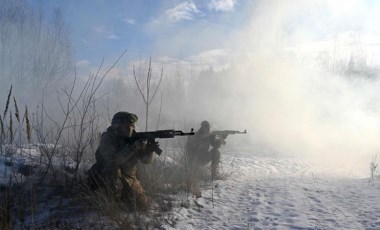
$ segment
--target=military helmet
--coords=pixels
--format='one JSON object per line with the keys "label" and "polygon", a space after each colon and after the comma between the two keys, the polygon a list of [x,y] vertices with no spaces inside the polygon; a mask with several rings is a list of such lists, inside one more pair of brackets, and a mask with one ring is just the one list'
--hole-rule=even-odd
{"label": "military helmet", "polygon": [[122,111],[115,113],[112,119],[111,125],[118,124],[126,124],[133,123],[137,122],[138,118],[135,114],[123,111]]}
{"label": "military helmet", "polygon": [[201,128],[210,128],[210,123],[209,122],[205,120],[206,121],[202,121],[201,124]]}

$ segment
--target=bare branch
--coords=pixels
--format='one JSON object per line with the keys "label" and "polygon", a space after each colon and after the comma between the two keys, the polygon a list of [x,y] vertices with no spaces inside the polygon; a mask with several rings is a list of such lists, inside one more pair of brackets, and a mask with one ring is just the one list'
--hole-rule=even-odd
{"label": "bare branch", "polygon": [[133,66],[133,74],[136,84],[141,95],[144,101],[144,103],[147,103],[147,100],[146,100],[144,95],[141,89],[139,83],[138,85],[137,77],[136,77],[134,65]]}
{"label": "bare branch", "polygon": [[105,73],[102,77],[96,88],[94,89],[93,94],[95,94],[95,93],[102,83],[104,79],[108,74],[116,65],[119,61],[125,54],[127,51],[127,49],[124,50],[124,51],[113,64]]}
{"label": "bare branch", "polygon": [[161,73],[161,74],[159,82],[151,99],[149,102],[149,104],[152,102],[155,97],[156,94],[158,89],[160,86],[163,76],[163,68],[162,66]]}
{"label": "bare branch", "polygon": [[156,126],[156,130],[158,130],[159,123],[161,115],[163,98],[163,94],[161,92],[161,96],[160,105],[159,112]]}
{"label": "bare branch", "polygon": [[151,57],[150,57],[148,69],[147,78],[147,85],[146,83],[147,89],[147,98],[149,102],[149,95],[150,85],[152,74],[151,59]]}

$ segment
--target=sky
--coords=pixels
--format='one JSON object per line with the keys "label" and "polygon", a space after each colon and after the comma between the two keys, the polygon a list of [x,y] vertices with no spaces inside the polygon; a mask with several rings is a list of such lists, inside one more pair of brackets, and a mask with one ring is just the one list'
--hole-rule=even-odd
{"label": "sky", "polygon": [[[372,0],[350,0],[343,3],[339,1],[283,1],[273,0],[269,1],[247,0],[209,0],[205,1],[197,0],[136,1],[126,0],[86,0],[78,1],[72,0],[62,1],[58,0],[42,1],[28,0],[35,8],[41,3],[48,15],[53,9],[58,8],[62,10],[64,19],[70,31],[74,48],[76,62],[78,66],[94,64],[98,65],[102,58],[113,60],[128,48],[128,59],[137,59],[148,56],[190,60],[194,61],[198,57],[197,61],[208,59],[209,55],[213,57],[226,55],[226,52],[245,51],[246,43],[241,48],[238,44],[245,37],[254,40],[246,31],[254,29],[261,34],[260,28],[254,28],[253,21],[260,17],[264,20],[267,15],[271,21],[278,19],[277,25],[284,28],[273,28],[284,41],[288,47],[304,45],[304,50],[316,47],[316,43],[321,43],[342,36],[349,37],[351,33],[360,33],[361,41],[373,45],[380,41],[378,34],[380,29],[376,22],[379,18],[379,2]],[[263,18],[263,12],[268,13]],[[272,26],[269,21],[267,25]]]}
{"label": "sky", "polygon": [[[249,1],[225,0],[197,1],[179,1],[175,0],[163,1],[149,0],[145,1],[115,0],[108,1],[100,0],[89,0],[79,1],[71,0],[65,1],[54,0],[50,1],[41,1],[48,16],[53,9],[58,8],[62,11],[64,20],[69,28],[74,48],[77,65],[99,64],[102,58],[113,60],[126,49],[128,49],[128,58],[135,59],[150,56],[169,56],[173,58],[185,58],[197,55],[206,51],[227,48],[226,40],[245,25],[249,16],[249,6],[253,3]],[[37,8],[39,1],[29,1]]]}

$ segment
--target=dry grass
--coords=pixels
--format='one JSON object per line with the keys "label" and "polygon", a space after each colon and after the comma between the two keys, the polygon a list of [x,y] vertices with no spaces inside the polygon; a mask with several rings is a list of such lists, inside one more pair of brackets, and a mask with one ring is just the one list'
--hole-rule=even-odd
{"label": "dry grass", "polygon": [[[3,112],[3,116],[0,115],[0,145],[13,144],[17,131],[20,135],[20,139],[19,137],[18,143],[22,143],[22,135],[26,135],[29,142],[31,141],[31,137],[32,131],[30,120],[28,113],[27,107],[25,107],[25,113],[23,119],[20,119],[20,114],[19,107],[17,103],[16,97],[13,97],[14,108],[15,110],[14,116],[16,119],[16,125],[13,118],[12,110],[11,112],[10,107],[10,103],[12,95],[12,86],[11,86],[8,93],[7,99],[5,104],[5,108]],[[26,129],[24,134],[22,129],[21,131],[16,127],[20,127],[25,120],[26,124]],[[9,112],[9,119],[6,118]]]}
{"label": "dry grass", "polygon": [[29,144],[31,141],[31,139],[32,129],[29,117],[28,110],[27,106],[25,106],[25,113],[24,117],[26,122],[26,131],[27,137]]}
{"label": "dry grass", "polygon": [[12,85],[11,85],[7,98],[5,107],[3,115],[4,119],[5,118],[7,114],[9,108],[10,100],[12,92]]}
{"label": "dry grass", "polygon": [[15,116],[18,122],[20,123],[19,108],[18,110],[17,102],[14,96],[13,98],[15,109]]}
{"label": "dry grass", "polygon": [[4,123],[0,114],[0,132],[1,130],[0,137],[0,144],[1,142],[1,141],[4,137]]}

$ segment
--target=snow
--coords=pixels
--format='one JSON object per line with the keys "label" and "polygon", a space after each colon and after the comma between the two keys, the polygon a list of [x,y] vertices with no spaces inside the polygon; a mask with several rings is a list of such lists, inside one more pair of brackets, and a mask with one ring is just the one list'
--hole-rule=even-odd
{"label": "snow", "polygon": [[380,229],[380,185],[378,181],[369,182],[368,178],[350,176],[328,175],[322,171],[318,172],[312,171],[317,167],[303,160],[299,160],[277,157],[256,156],[252,154],[239,154],[232,157],[225,157],[224,164],[233,163],[236,168],[231,176],[225,180],[218,180],[203,187],[202,197],[192,199],[189,208],[181,208],[174,210],[173,214],[177,220],[175,225],[166,225],[166,229]]}
{"label": "snow", "polygon": [[[20,181],[23,176],[21,172],[23,167],[27,167],[34,168],[41,164],[47,164],[46,156],[41,156],[41,149],[51,149],[55,146],[51,144],[29,144],[27,145],[23,145],[19,147],[4,145],[0,154],[0,186],[7,186],[9,183],[14,184]],[[55,167],[59,167],[74,168],[75,162],[66,155],[68,154],[57,154],[52,157],[52,165]],[[61,148],[58,145],[57,148]]]}
{"label": "snow", "polygon": [[[373,180],[369,180],[370,174],[369,166],[370,162],[364,165],[354,164],[326,164],[316,163],[306,158],[300,158],[248,153],[224,153],[222,155],[222,171],[226,178],[219,180],[207,180],[198,182],[203,196],[197,198],[195,195],[186,196],[182,194],[170,195],[175,201],[173,209],[164,213],[162,228],[167,229],[380,229],[380,182],[377,177]],[[5,162],[11,159],[3,154],[0,158],[0,180],[5,187],[9,181],[10,175],[16,175],[18,171],[14,168],[20,163],[6,167]],[[38,158],[38,153],[31,147],[21,151],[16,151],[12,158],[14,162],[30,163],[30,159]],[[164,167],[173,167],[176,162],[165,154],[156,158],[164,162]],[[184,204],[184,197],[186,197],[188,203]]]}

